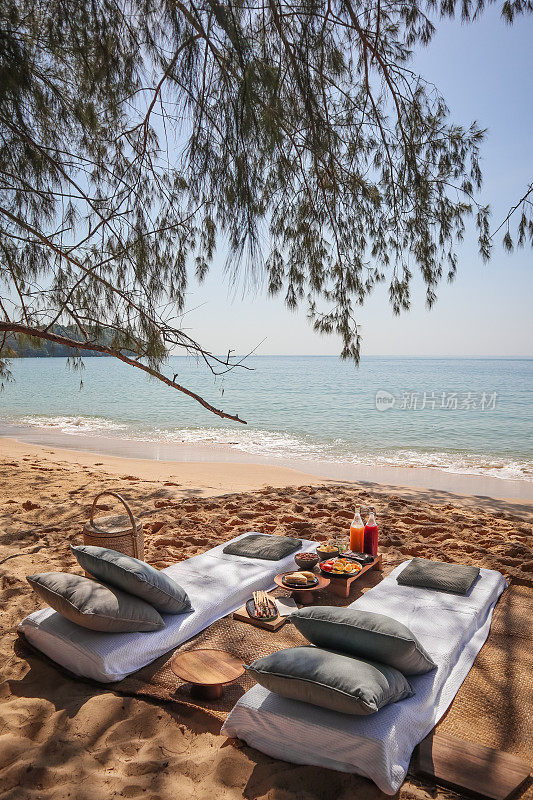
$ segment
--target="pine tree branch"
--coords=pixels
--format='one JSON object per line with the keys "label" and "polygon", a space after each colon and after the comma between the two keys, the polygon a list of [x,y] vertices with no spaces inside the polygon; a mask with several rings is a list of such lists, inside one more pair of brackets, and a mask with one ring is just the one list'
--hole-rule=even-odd
{"label": "pine tree branch", "polygon": [[0,332],[19,334],[46,340],[77,350],[82,349],[101,353],[118,359],[131,366],[136,367],[167,385],[181,392],[195,400],[205,408],[221,418],[232,420],[244,424],[248,424],[236,414],[229,414],[213,406],[198,394],[177,383],[157,370],[126,355],[120,351],[105,345],[83,341],[78,341],[71,338],[35,327],[7,321],[9,322],[0,322]]}
{"label": "pine tree branch", "polygon": [[512,206],[505,218],[498,227],[492,233],[489,238],[492,239],[505,225],[520,206],[527,201],[530,195],[533,194],[533,182],[528,187],[525,193],[516,204]]}

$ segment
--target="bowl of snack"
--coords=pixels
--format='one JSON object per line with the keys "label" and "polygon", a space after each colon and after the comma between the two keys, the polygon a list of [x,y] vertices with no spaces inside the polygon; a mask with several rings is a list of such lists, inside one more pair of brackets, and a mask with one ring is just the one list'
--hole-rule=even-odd
{"label": "bowl of snack", "polygon": [[320,561],[324,561],[332,558],[339,555],[339,549],[337,545],[332,541],[328,541],[321,544],[317,547],[317,552]]}
{"label": "bowl of snack", "polygon": [[295,555],[294,559],[296,563],[301,569],[308,570],[312,570],[314,566],[318,563],[320,559],[316,552],[302,552]]}
{"label": "bowl of snack", "polygon": [[326,577],[352,577],[362,570],[361,564],[344,558],[332,558],[320,563],[320,569],[322,574]]}
{"label": "bowl of snack", "polygon": [[305,589],[314,586],[318,583],[318,576],[309,571],[296,571],[287,573],[282,576],[282,584],[290,588]]}

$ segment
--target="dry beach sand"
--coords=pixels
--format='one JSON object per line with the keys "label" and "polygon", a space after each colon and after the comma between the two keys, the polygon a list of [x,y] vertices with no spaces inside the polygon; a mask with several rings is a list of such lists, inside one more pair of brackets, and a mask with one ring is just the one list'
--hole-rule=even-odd
{"label": "dry beach sand", "polygon": [[[145,523],[145,559],[160,569],[248,530],[296,535],[319,540],[348,529],[355,501],[376,505],[384,555],[395,559],[419,555],[500,569],[507,576],[529,577],[533,571],[532,508],[487,498],[454,497],[437,492],[328,483],[290,470],[244,464],[164,464],[75,453],[0,440],[0,591],[2,632],[0,658],[0,797],[21,800],[27,798],[89,800],[118,797],[129,798],[216,800],[268,798],[272,800],[347,800],[355,797],[367,800],[384,796],[373,784],[353,776],[276,761],[249,748],[234,746],[218,734],[218,724],[199,713],[127,697],[67,678],[36,657],[22,658],[14,653],[17,622],[42,604],[26,583],[24,576],[42,570],[79,570],[68,550],[69,542],[78,542],[95,493],[110,488],[124,495]],[[454,793],[410,779],[399,792],[401,799],[455,797]],[[100,511],[110,508],[110,499],[101,498]]]}

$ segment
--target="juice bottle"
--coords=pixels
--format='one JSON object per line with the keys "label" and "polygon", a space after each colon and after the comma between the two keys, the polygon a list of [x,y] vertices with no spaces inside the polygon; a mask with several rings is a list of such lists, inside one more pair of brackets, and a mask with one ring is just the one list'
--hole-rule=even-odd
{"label": "juice bottle", "polygon": [[357,503],[353,521],[352,521],[350,529],[350,550],[354,552],[363,552],[364,534],[364,525],[360,513],[360,507]]}
{"label": "juice bottle", "polygon": [[364,529],[364,533],[363,552],[367,553],[375,557],[378,552],[378,528],[374,514],[374,507],[370,507],[370,511],[368,519]]}

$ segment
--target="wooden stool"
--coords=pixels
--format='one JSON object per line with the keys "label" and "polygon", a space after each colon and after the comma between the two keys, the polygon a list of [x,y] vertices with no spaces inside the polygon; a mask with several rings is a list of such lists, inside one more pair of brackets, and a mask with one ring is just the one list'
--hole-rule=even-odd
{"label": "wooden stool", "polygon": [[212,649],[201,649],[176,653],[170,663],[171,670],[181,679],[192,684],[190,693],[204,699],[216,699],[222,696],[224,684],[232,682],[243,674],[244,670],[242,661],[224,651]]}

